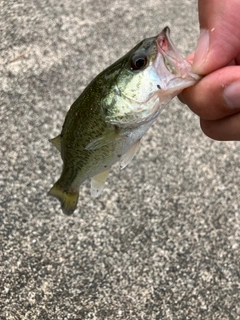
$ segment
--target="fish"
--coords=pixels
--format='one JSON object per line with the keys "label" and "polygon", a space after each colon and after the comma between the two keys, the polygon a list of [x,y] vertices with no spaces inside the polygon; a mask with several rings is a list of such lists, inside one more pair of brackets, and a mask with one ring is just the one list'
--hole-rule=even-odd
{"label": "fish", "polygon": [[144,135],[170,100],[177,95],[184,89],[195,84],[201,78],[196,74],[192,72],[190,63],[184,59],[170,38],[170,28],[166,27],[156,36],[144,39],[126,54],[95,77],[71,106],[66,116],[61,133],[50,141],[60,153],[63,163],[62,172],[60,177],[47,194],[60,200],[62,210],[64,214],[71,215],[77,207],[80,186],[86,179],[91,178],[91,197],[98,197],[101,193],[110,170],[115,163],[120,162],[120,169],[125,168],[131,161],[139,148],[141,140]]}

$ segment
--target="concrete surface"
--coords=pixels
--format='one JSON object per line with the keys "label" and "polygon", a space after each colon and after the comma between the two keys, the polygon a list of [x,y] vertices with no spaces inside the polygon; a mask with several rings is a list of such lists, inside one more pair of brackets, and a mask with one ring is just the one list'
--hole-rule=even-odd
{"label": "concrete surface", "polygon": [[198,36],[197,1],[189,0],[142,1],[138,0],[90,0],[83,1],[44,0],[20,1],[2,0],[0,4],[0,112],[1,118],[0,171],[0,319],[148,319],[233,319],[240,319],[240,215],[239,181],[240,177],[240,144],[233,142],[215,142],[204,136],[199,127],[198,118],[176,99],[171,103],[145,137],[140,151],[132,163],[122,172],[116,166],[112,171],[102,196],[97,201],[90,198],[89,181],[82,186],[78,208],[72,217],[63,216],[58,201],[46,196],[47,191],[60,174],[61,168],[60,156],[47,140],[59,133],[67,110],[89,81],[103,69],[122,55],[144,37],[155,35],[167,24],[171,27],[172,37],[185,56],[193,50]]}

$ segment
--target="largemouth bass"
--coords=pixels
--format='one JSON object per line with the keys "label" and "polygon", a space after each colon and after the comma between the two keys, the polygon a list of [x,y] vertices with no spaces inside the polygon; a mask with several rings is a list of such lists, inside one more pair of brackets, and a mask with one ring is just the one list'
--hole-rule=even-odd
{"label": "largemouth bass", "polygon": [[167,26],[161,33],[154,37],[144,39],[125,55],[98,75],[86,88],[79,97],[72,105],[66,116],[60,135],[50,141],[60,152],[63,162],[62,174],[59,179],[49,191],[49,195],[53,196],[60,200],[63,212],[68,215],[72,214],[77,205],[79,194],[79,187],[87,178],[91,178],[91,195],[96,198],[101,192],[112,165],[119,161],[121,169],[126,167],[132,159],[139,147],[141,139],[167,103],[185,88],[195,84],[199,76],[191,72],[191,64],[184,59],[170,39],[170,30]]}

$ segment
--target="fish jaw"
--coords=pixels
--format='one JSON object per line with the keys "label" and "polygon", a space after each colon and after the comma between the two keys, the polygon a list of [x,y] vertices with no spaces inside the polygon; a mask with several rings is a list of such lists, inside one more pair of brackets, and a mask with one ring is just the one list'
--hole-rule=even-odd
{"label": "fish jaw", "polygon": [[162,32],[158,35],[156,40],[157,44],[157,55],[153,65],[159,77],[160,81],[160,86],[162,90],[162,95],[168,95],[171,99],[178,94],[184,89],[194,84],[202,78],[200,76],[192,72],[192,67],[190,63],[185,59],[181,55],[179,51],[173,43],[170,37],[170,31],[169,27],[165,27]]}

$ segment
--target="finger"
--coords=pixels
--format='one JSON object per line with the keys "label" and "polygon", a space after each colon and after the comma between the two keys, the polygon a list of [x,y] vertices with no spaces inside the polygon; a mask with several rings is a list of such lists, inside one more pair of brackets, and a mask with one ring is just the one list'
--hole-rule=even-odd
{"label": "finger", "polygon": [[235,63],[236,65],[240,65],[240,53],[235,59]]}
{"label": "finger", "polygon": [[213,71],[228,65],[240,52],[240,30],[239,26],[240,6],[240,0],[228,0],[224,1],[214,0],[199,0],[199,18],[201,31],[194,58],[193,65],[193,71],[201,75],[206,75]]}
{"label": "finger", "polygon": [[214,120],[223,118],[238,112],[240,111],[240,66],[228,66],[212,73],[204,77],[195,85],[184,90],[179,96],[180,100],[184,103],[188,105],[193,112],[200,116],[200,118],[207,120]]}
{"label": "finger", "polygon": [[240,113],[237,113],[237,114],[221,119],[213,121],[209,120],[200,119],[200,124],[203,132],[209,137],[215,140],[226,141],[233,141],[231,140],[239,141],[240,139]]}
{"label": "finger", "polygon": [[[235,65],[240,65],[240,53],[239,55],[229,62],[226,66]],[[192,64],[193,64],[194,57],[195,53],[195,51],[191,53],[186,57],[186,60]]]}

